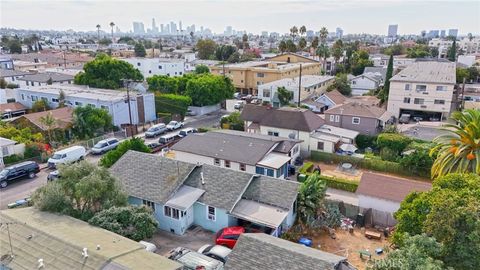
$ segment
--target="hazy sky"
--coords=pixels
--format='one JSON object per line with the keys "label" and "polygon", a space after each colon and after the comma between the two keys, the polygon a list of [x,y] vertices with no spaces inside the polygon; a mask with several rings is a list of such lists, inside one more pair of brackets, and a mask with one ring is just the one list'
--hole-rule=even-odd
{"label": "hazy sky", "polygon": [[473,33],[480,34],[480,0],[462,1],[447,1],[379,0],[375,1],[363,0],[314,0],[294,1],[272,0],[257,1],[209,0],[179,1],[121,1],[99,0],[95,1],[81,0],[46,1],[0,0],[0,25],[4,27],[23,28],[21,29],[90,30],[95,31],[96,24],[100,24],[103,30],[109,31],[108,22],[112,21],[123,31],[131,31],[133,21],[142,21],[147,29],[151,27],[151,19],[155,18],[158,26],[163,23],[182,20],[183,28],[194,23],[198,27],[202,25],[217,33],[222,32],[227,25],[231,25],[234,29],[257,33],[264,31],[285,33],[293,25],[304,25],[309,29],[317,31],[324,25],[332,32],[337,27],[343,28],[345,33],[364,33],[386,34],[388,24],[398,24],[398,34],[418,34],[422,30],[458,28],[460,34]]}

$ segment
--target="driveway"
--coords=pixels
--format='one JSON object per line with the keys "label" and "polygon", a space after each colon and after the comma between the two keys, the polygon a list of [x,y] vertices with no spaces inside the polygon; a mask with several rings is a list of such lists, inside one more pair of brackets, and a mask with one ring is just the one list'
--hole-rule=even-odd
{"label": "driveway", "polygon": [[206,230],[198,226],[193,227],[195,228],[190,229],[183,235],[178,235],[168,232],[162,230],[158,230],[151,239],[147,239],[146,241],[153,243],[158,247],[156,253],[165,256],[173,249],[179,247],[184,247],[196,251],[202,246],[206,244],[214,244],[214,233]]}

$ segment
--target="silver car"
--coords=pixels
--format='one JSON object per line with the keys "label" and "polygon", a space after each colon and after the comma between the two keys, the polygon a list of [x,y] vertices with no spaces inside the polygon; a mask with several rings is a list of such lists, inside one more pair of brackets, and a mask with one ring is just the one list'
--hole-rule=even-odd
{"label": "silver car", "polygon": [[202,246],[197,252],[207,256],[215,259],[224,263],[226,263],[228,256],[232,251],[232,250],[224,246],[218,245],[209,245],[209,244]]}
{"label": "silver car", "polygon": [[107,139],[99,141],[91,150],[91,153],[94,154],[102,154],[107,152],[111,150],[116,148],[120,142],[119,141],[118,139],[114,138],[109,138],[111,139]]}
{"label": "silver car", "polygon": [[146,138],[155,137],[164,133],[167,132],[167,129],[165,124],[164,123],[160,123],[160,124],[155,125],[151,127],[145,132],[145,136]]}

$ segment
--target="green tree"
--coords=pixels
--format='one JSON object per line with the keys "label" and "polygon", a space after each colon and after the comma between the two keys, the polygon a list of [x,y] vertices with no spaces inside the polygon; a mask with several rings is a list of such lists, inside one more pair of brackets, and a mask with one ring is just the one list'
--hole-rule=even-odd
{"label": "green tree", "polygon": [[393,75],[393,54],[391,54],[389,60],[386,73],[386,77],[383,89],[383,97],[385,97],[381,100],[385,101],[388,100],[390,85],[390,80]]}
{"label": "green tree", "polygon": [[278,87],[277,90],[278,98],[281,106],[285,106],[289,104],[292,100],[294,95],[293,92],[292,92],[288,90],[284,87],[282,86],[283,87]]}
{"label": "green tree", "polygon": [[3,89],[7,88],[8,83],[6,82],[4,78],[0,78],[0,89]]}
{"label": "green tree", "polygon": [[154,76],[147,78],[147,81],[149,86],[149,90],[152,91],[159,91],[160,93],[169,94],[178,94],[178,83],[177,78],[164,75],[154,75]]}
{"label": "green tree", "polygon": [[138,42],[139,43],[136,43],[134,48],[135,56],[138,57],[145,57],[146,55],[146,51],[144,45],[142,43]]}
{"label": "green tree", "polygon": [[107,38],[102,38],[104,39],[100,39],[98,42],[98,44],[106,46],[110,45],[112,42],[113,41]]}
{"label": "green tree", "polygon": [[120,43],[133,45],[135,42],[135,41],[132,37],[124,36],[122,37],[120,37],[117,42]]}
{"label": "green tree", "polygon": [[295,40],[295,39],[298,34],[298,28],[296,26],[292,26],[294,27],[290,28],[290,35],[292,38],[294,42]]}
{"label": "green tree", "polygon": [[384,54],[389,55],[401,55],[405,53],[405,48],[400,44],[397,44],[390,46],[384,49],[383,52]]}
{"label": "green tree", "polygon": [[278,50],[279,48],[279,50],[282,54],[287,51],[287,45],[285,41],[283,40],[282,39],[279,43]]}
{"label": "green tree", "polygon": [[152,210],[144,206],[128,206],[124,207],[114,207],[100,211],[93,216],[89,221],[90,224],[113,232],[136,241],[139,241],[147,238],[151,238],[157,229],[158,223],[153,215]]}
{"label": "green tree", "polygon": [[306,39],[302,37],[302,39],[301,37],[298,43],[298,46],[300,50],[304,50],[306,48],[307,44],[306,40],[304,40]]}
{"label": "green tree", "polygon": [[407,57],[410,58],[421,58],[430,57],[431,55],[430,50],[427,45],[423,44],[418,44],[411,48],[408,48],[407,51]]}
{"label": "green tree", "polygon": [[456,40],[453,40],[453,42],[450,48],[448,49],[447,54],[447,59],[453,62],[457,61],[456,60],[456,50],[457,52]]}
{"label": "green tree", "polygon": [[191,98],[193,106],[207,106],[217,104],[225,99],[232,98],[235,91],[234,87],[230,79],[226,77],[210,74],[205,74],[200,76],[194,77],[187,82],[185,94]]}
{"label": "green tree", "polygon": [[230,55],[230,57],[226,60],[230,63],[236,63],[240,61],[241,56],[239,52],[237,51]]}
{"label": "green tree", "polygon": [[74,80],[75,84],[86,85],[93,87],[111,89],[117,89],[123,86],[122,79],[129,79],[137,81],[143,80],[143,77],[139,70],[135,68],[130,64],[124,61],[113,58],[105,54],[100,54],[92,61],[85,64],[82,72],[76,75]]}
{"label": "green tree", "polygon": [[441,251],[437,252],[446,265],[459,269],[473,269],[480,264],[480,176],[475,174],[450,174],[436,179],[431,190],[427,192],[413,193],[407,196],[394,216],[398,222],[393,237],[393,242],[401,247],[405,246],[407,234],[414,235],[424,233],[435,238],[443,247]]}
{"label": "green tree", "polygon": [[335,61],[335,63],[338,63],[339,59],[343,56],[344,49],[343,46],[343,42],[341,39],[337,39],[339,40],[336,40],[332,47],[332,56],[334,57]]}
{"label": "green tree", "polygon": [[58,102],[59,103],[58,108],[66,107],[65,106],[65,101],[66,99],[64,91],[62,89],[59,91],[59,95]]}
{"label": "green tree", "polygon": [[220,61],[227,61],[231,56],[231,55],[237,51],[235,47],[230,45],[222,45],[215,48],[215,58]]}
{"label": "green tree", "polygon": [[75,107],[73,114],[73,132],[76,137],[80,139],[92,138],[98,135],[108,131],[112,130],[113,126],[112,121],[112,117],[107,110],[100,108],[96,108],[92,106]]}
{"label": "green tree", "polygon": [[97,31],[97,39],[100,40],[100,33],[101,25],[99,24],[96,25]]}
{"label": "green tree", "polygon": [[18,143],[22,143],[29,144],[33,142],[43,142],[44,140],[43,135],[40,133],[33,133],[31,129],[27,127],[22,129],[14,127],[11,124],[0,121],[0,137],[13,140],[17,142]]}
{"label": "green tree", "polygon": [[327,44],[325,43],[321,43],[316,50],[316,55],[324,59],[323,60],[322,71],[325,72],[326,70],[326,60],[329,56],[330,55],[330,51]]}
{"label": "green tree", "polygon": [[289,40],[286,41],[286,51],[289,52],[295,52],[297,51],[297,47],[294,42],[295,41],[293,41],[289,39]]}
{"label": "green tree", "polygon": [[448,123],[444,125],[446,133],[441,135],[434,139],[436,146],[431,149],[430,155],[438,155],[433,165],[431,173],[433,178],[456,172],[461,173],[474,172],[472,173],[480,174],[480,110],[469,109],[462,112],[456,112],[452,113],[451,119],[455,124]]}
{"label": "green tree", "polygon": [[217,45],[213,40],[209,39],[201,39],[197,41],[196,47],[195,47],[198,52],[198,57],[201,59],[210,59],[213,55],[214,57],[215,50],[217,46]]}
{"label": "green tree", "polygon": [[316,36],[312,39],[314,40],[311,42],[311,48],[316,49],[319,45],[319,38],[320,37]]}
{"label": "green tree", "polygon": [[342,94],[346,96],[350,96],[352,91],[351,88],[351,87],[346,74],[340,73],[338,74],[337,74],[334,81],[327,89],[327,91],[337,90]]}
{"label": "green tree", "polygon": [[201,74],[210,73],[210,71],[208,67],[209,66],[203,65],[197,65],[195,68],[195,74]]}
{"label": "green tree", "polygon": [[146,146],[143,140],[139,138],[131,138],[133,139],[126,140],[120,143],[117,148],[113,150],[106,153],[100,160],[99,164],[104,167],[109,168],[118,160],[128,151],[130,150],[147,153],[150,153],[150,149]]}
{"label": "green tree", "polygon": [[318,211],[321,207],[326,193],[326,182],[320,178],[318,172],[316,172],[307,177],[307,178],[300,186],[298,194],[297,202],[298,216],[299,220],[304,223],[309,223],[317,219]]}
{"label": "green tree", "polygon": [[47,101],[43,100],[45,99],[41,99],[36,101],[32,104],[31,112],[38,112],[47,111],[51,109]]}
{"label": "green tree", "polygon": [[299,30],[300,35],[303,36],[307,31],[306,27],[304,25],[300,27]]}
{"label": "green tree", "polygon": [[162,94],[157,92],[155,95],[155,105],[157,113],[164,113],[179,114],[183,116],[185,115],[188,109],[192,102],[191,98],[187,96],[174,94]]}
{"label": "green tree", "polygon": [[48,138],[48,142],[51,143],[54,141],[53,132],[55,126],[57,122],[55,118],[53,116],[51,112],[50,111],[47,115],[40,117],[40,123],[46,127],[47,129]]}
{"label": "green tree", "polygon": [[407,146],[411,143],[411,139],[401,134],[395,133],[382,133],[377,136],[377,146],[380,148],[387,148],[393,150],[396,155],[399,155],[401,152],[405,150]]}
{"label": "green tree", "polygon": [[20,54],[22,53],[22,49],[20,41],[17,39],[14,39],[10,40],[8,47],[10,53],[15,54]]}
{"label": "green tree", "polygon": [[223,126],[223,124],[228,124],[230,127],[230,129],[241,131],[244,131],[244,121],[241,119],[240,114],[239,112],[234,112],[229,115],[230,116],[224,117],[222,118],[220,122]]}
{"label": "green tree", "polygon": [[365,67],[369,66],[373,66],[373,61],[369,60],[369,56],[368,52],[364,50],[360,50],[353,53],[352,60],[352,65],[351,70],[352,68],[352,74],[356,76],[362,74],[363,74]]}

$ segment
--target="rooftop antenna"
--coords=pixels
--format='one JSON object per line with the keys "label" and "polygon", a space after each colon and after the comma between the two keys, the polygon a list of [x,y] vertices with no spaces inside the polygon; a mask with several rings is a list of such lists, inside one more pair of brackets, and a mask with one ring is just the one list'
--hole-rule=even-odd
{"label": "rooftop antenna", "polygon": [[9,225],[21,224],[25,224],[26,223],[12,222],[2,222],[4,223],[0,223],[0,227],[4,225],[6,225],[8,235],[10,250],[10,255],[12,259],[14,257],[13,248],[12,244],[10,231],[9,229]]}

